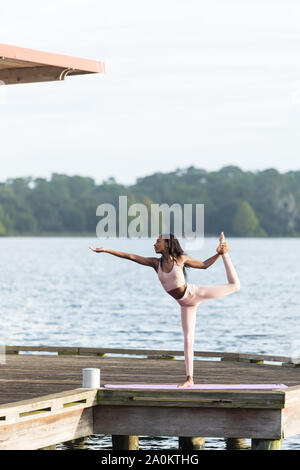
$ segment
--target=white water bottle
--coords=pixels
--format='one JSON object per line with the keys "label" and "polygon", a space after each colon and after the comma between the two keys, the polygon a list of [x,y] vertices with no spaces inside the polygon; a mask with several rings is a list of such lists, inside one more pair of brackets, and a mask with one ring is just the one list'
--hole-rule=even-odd
{"label": "white water bottle", "polygon": [[82,370],[83,374],[83,381],[82,388],[100,388],[100,369],[96,368],[86,368]]}

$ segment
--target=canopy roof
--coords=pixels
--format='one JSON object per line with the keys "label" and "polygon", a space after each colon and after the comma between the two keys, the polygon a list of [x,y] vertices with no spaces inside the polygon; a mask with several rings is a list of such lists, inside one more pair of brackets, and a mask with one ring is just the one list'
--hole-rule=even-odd
{"label": "canopy roof", "polygon": [[0,80],[6,84],[14,84],[38,82],[64,80],[67,75],[77,75],[93,73],[105,73],[105,64],[101,62],[64,55],[23,48],[4,44],[0,44]]}

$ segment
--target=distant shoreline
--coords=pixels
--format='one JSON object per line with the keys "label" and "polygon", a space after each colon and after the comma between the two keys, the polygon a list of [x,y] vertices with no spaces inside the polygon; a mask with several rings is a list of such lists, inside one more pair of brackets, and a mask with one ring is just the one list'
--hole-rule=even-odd
{"label": "distant shoreline", "polygon": [[[99,238],[95,233],[90,233],[86,232],[80,233],[65,232],[61,233],[53,233],[41,233],[35,234],[31,233],[27,234],[10,234],[0,235],[0,239],[5,238],[28,238],[32,237],[37,238],[61,238],[65,237],[74,238],[80,238],[80,237],[105,239],[110,239],[113,237],[103,237]],[[300,238],[300,235],[290,236],[292,235],[286,236],[280,236],[276,235],[272,236],[268,235],[269,236],[255,236],[251,235],[239,236],[228,234],[224,234],[229,238],[242,238],[265,239],[263,240],[270,239],[278,238],[291,239],[295,239]],[[204,238],[214,238],[219,237],[219,233],[217,234],[206,234]],[[124,237],[116,237],[112,239],[124,239]],[[126,237],[129,239],[134,239],[138,240],[141,238],[134,238]],[[142,239],[148,239],[152,237],[142,237]]]}
{"label": "distant shoreline", "polygon": [[0,239],[3,238],[23,238],[34,237],[38,238],[55,237],[75,237],[73,238],[82,237],[93,237],[97,238],[96,234],[92,233],[82,232],[84,233],[71,233],[67,232],[65,233],[40,233],[36,234],[32,233],[20,234],[10,234],[0,235]]}

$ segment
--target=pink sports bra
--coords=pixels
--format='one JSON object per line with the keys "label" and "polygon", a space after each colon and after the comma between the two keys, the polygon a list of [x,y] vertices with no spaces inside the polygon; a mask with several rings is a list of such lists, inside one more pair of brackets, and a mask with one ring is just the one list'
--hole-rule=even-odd
{"label": "pink sports bra", "polygon": [[185,277],[184,278],[183,268],[177,265],[177,264],[174,259],[173,262],[173,267],[171,271],[167,273],[162,270],[161,267],[161,261],[160,259],[158,266],[158,276],[161,283],[164,288],[167,292],[178,287],[180,287],[186,284]]}

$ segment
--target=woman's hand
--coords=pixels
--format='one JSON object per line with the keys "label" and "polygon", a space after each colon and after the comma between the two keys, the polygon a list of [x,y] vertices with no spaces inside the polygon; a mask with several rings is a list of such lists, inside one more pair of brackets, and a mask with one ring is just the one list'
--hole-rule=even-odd
{"label": "woman's hand", "polygon": [[229,248],[225,239],[224,231],[220,233],[219,242],[220,242],[219,245],[216,250],[218,254],[222,255],[228,252],[229,250]]}
{"label": "woman's hand", "polygon": [[103,247],[98,248],[88,247],[93,251],[97,253],[104,252],[105,252],[105,248]]}
{"label": "woman's hand", "polygon": [[220,244],[216,250],[218,254],[222,255],[228,252],[229,250],[229,248],[226,242],[222,243],[220,243]]}

